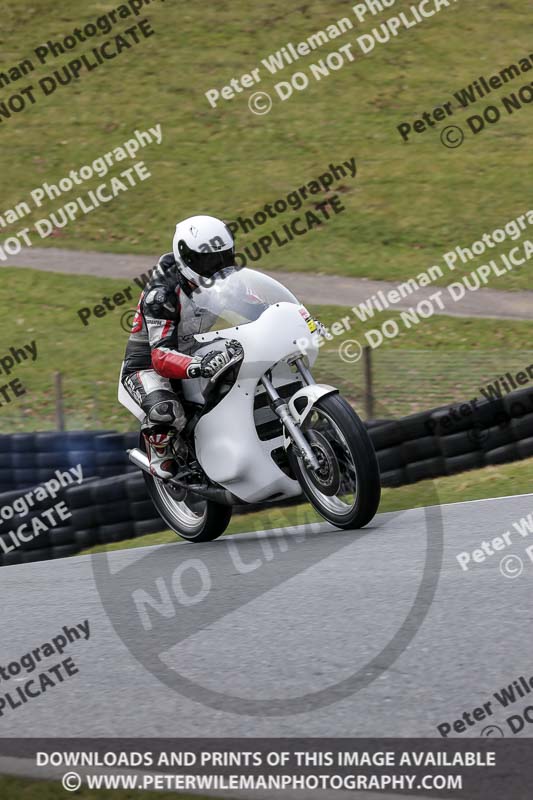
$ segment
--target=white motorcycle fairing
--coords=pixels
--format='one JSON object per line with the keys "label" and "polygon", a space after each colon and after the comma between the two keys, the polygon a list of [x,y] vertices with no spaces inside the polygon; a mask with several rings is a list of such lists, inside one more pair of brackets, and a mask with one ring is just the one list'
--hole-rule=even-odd
{"label": "white motorcycle fairing", "polygon": [[[195,430],[195,445],[197,458],[208,477],[247,503],[294,497],[301,493],[300,484],[286,475],[277,465],[272,457],[272,451],[283,445],[283,436],[261,442],[256,429],[254,415],[254,399],[262,387],[257,385],[265,372],[272,370],[272,381],[276,386],[276,377],[295,379],[285,362],[288,357],[305,354],[312,366],[318,354],[318,335],[311,332],[301,313],[301,306],[286,301],[268,307],[257,320],[231,328],[195,335],[196,341],[213,345],[224,346],[224,340],[235,339],[244,347],[244,357],[236,382],[222,400],[199,420]],[[299,396],[317,397],[336,391],[331,387],[313,386],[298,391]],[[199,389],[198,379],[184,382],[185,396],[193,400]]]}

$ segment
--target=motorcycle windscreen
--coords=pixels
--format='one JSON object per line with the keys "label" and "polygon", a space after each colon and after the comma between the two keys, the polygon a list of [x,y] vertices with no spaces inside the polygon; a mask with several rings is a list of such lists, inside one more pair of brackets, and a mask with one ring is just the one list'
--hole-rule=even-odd
{"label": "motorcycle windscreen", "polygon": [[272,305],[282,302],[287,302],[300,305],[296,297],[279,282],[262,273],[245,268],[232,267],[221,270],[192,292],[190,299],[203,313],[208,312],[213,319],[208,330],[220,330],[255,321]]}

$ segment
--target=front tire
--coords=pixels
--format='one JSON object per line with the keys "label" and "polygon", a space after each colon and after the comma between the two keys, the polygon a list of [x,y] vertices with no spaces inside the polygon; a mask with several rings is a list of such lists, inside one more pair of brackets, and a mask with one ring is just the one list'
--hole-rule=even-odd
{"label": "front tire", "polygon": [[365,427],[356,413],[343,397],[337,394],[319,398],[302,424],[302,429],[321,465],[320,471],[316,473],[295,453],[293,444],[288,448],[288,456],[293,471],[301,486],[304,493],[313,506],[328,522],[342,529],[362,528],[372,520],[378,509],[381,493],[379,466],[372,443]]}

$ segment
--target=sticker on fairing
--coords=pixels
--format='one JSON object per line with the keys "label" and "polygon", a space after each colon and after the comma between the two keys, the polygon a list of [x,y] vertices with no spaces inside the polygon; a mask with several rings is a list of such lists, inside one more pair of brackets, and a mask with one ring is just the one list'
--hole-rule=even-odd
{"label": "sticker on fairing", "polygon": [[303,305],[299,309],[300,313],[306,322],[309,329],[313,334],[317,329],[317,325],[311,314],[309,312]]}

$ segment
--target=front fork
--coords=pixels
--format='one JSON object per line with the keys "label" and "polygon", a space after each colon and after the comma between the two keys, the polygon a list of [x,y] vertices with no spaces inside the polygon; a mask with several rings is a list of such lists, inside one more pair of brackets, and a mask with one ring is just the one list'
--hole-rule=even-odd
{"label": "front fork", "polygon": [[[318,470],[320,465],[311,447],[291,413],[288,404],[282,399],[270,380],[265,374],[261,379],[261,381],[270,400],[271,406],[274,411],[281,420],[285,428],[287,433],[292,440],[299,453],[308,466],[314,470]],[[308,386],[314,383],[311,373],[307,368],[301,358],[297,358],[293,362],[299,371],[303,379]]]}

